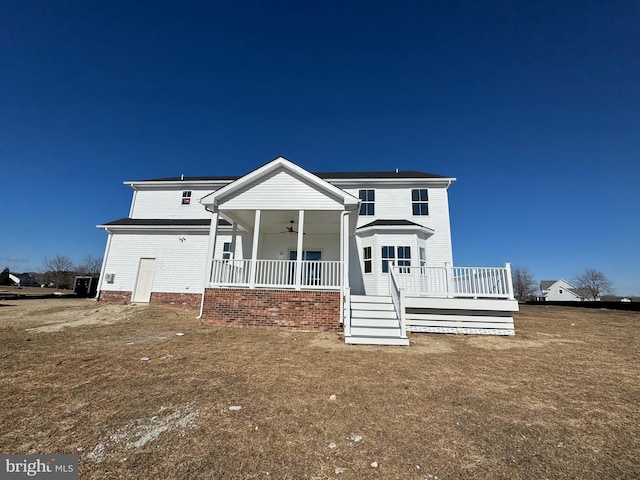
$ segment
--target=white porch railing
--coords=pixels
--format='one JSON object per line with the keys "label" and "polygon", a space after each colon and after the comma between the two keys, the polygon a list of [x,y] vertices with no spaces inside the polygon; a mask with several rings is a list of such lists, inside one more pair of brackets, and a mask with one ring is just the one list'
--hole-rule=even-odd
{"label": "white porch railing", "polygon": [[511,277],[510,264],[506,263],[504,267],[413,267],[393,266],[392,268],[397,278],[399,286],[408,294],[415,295],[440,297],[497,298],[514,299]]}
{"label": "white porch railing", "polygon": [[[234,260],[212,260],[211,284],[218,286],[255,287],[286,288],[310,288],[338,290],[341,286],[341,261],[326,261],[304,260],[300,262],[301,267],[300,284],[297,286],[297,274],[298,262],[294,260],[238,259]],[[255,277],[252,279],[251,266],[255,261]]]}
{"label": "white porch railing", "polygon": [[394,268],[389,268],[389,281],[390,293],[394,307],[397,319],[398,319],[401,338],[407,338],[406,331],[406,315],[404,291],[398,281],[398,274]]}

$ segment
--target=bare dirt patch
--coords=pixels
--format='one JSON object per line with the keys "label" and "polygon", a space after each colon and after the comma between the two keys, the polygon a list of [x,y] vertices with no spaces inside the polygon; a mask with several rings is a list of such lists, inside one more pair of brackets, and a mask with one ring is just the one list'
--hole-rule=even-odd
{"label": "bare dirt patch", "polygon": [[[640,478],[640,358],[640,317],[639,313],[525,306],[516,317],[516,337],[412,334],[410,348],[346,346],[337,334],[302,333],[200,326],[194,311],[157,307],[125,306],[116,309],[87,300],[5,301],[0,309],[0,450],[4,453],[78,453],[81,479],[133,478],[224,479],[288,478],[509,479],[553,478],[630,479]],[[63,324],[62,330],[33,331],[29,329]]]}

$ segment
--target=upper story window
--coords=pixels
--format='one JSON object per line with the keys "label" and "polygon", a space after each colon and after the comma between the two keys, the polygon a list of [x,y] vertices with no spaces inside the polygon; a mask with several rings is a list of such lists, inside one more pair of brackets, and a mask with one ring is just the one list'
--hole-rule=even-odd
{"label": "upper story window", "polygon": [[359,192],[359,198],[361,201],[359,215],[375,215],[375,190],[371,189],[360,189]]}
{"label": "upper story window", "polygon": [[363,252],[364,273],[371,273],[372,271],[372,248],[370,247],[364,247]]}
{"label": "upper story window", "polygon": [[189,205],[191,201],[191,191],[183,191],[182,194],[182,202],[180,202],[184,205]]}
{"label": "upper story window", "polygon": [[426,249],[423,247],[419,247],[419,261],[420,267],[425,267],[426,265]]}
{"label": "upper story window", "polygon": [[412,201],[412,211],[413,215],[429,215],[428,202],[428,189],[411,189]]}

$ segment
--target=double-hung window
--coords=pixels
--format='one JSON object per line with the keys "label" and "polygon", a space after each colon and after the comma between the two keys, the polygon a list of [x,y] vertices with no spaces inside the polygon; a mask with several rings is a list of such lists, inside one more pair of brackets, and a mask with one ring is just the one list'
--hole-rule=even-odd
{"label": "double-hung window", "polygon": [[411,250],[409,246],[397,246],[397,257],[398,259],[397,264],[400,268],[400,273],[408,273],[411,265]]}
{"label": "double-hung window", "polygon": [[412,213],[414,216],[425,215],[429,215],[428,200],[428,189],[411,189],[412,209]]}
{"label": "double-hung window", "polygon": [[371,189],[360,189],[359,192],[359,198],[361,201],[359,215],[368,215],[372,216],[375,215],[375,190]]}
{"label": "double-hung window", "polygon": [[370,247],[364,247],[363,252],[363,259],[364,273],[371,273],[372,271],[372,248]]}
{"label": "double-hung window", "polygon": [[395,261],[395,246],[382,246],[382,273],[388,273],[389,269],[389,263]]}
{"label": "double-hung window", "polygon": [[407,273],[411,264],[411,246],[383,246],[381,251],[382,269],[382,273],[388,273],[389,269],[389,264],[393,262],[399,267],[401,273]]}
{"label": "double-hung window", "polygon": [[191,196],[192,192],[190,191],[183,191],[182,194],[182,205],[189,205],[191,201]]}
{"label": "double-hung window", "polygon": [[231,242],[224,242],[223,245],[223,250],[222,257],[225,261],[231,259]]}

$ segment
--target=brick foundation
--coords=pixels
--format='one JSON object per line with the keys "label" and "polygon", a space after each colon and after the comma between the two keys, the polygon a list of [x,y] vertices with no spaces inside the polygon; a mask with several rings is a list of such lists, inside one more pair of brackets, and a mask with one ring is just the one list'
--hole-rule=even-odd
{"label": "brick foundation", "polygon": [[225,325],[241,327],[261,327],[308,331],[340,330],[340,292],[250,289],[205,288],[202,323],[209,325]]}
{"label": "brick foundation", "polygon": [[202,294],[181,293],[151,292],[150,304],[173,306],[176,306],[193,309],[199,309],[201,304]]}
{"label": "brick foundation", "polygon": [[131,302],[132,292],[130,291],[109,291],[101,290],[99,296],[98,301],[109,304],[128,304]]}

